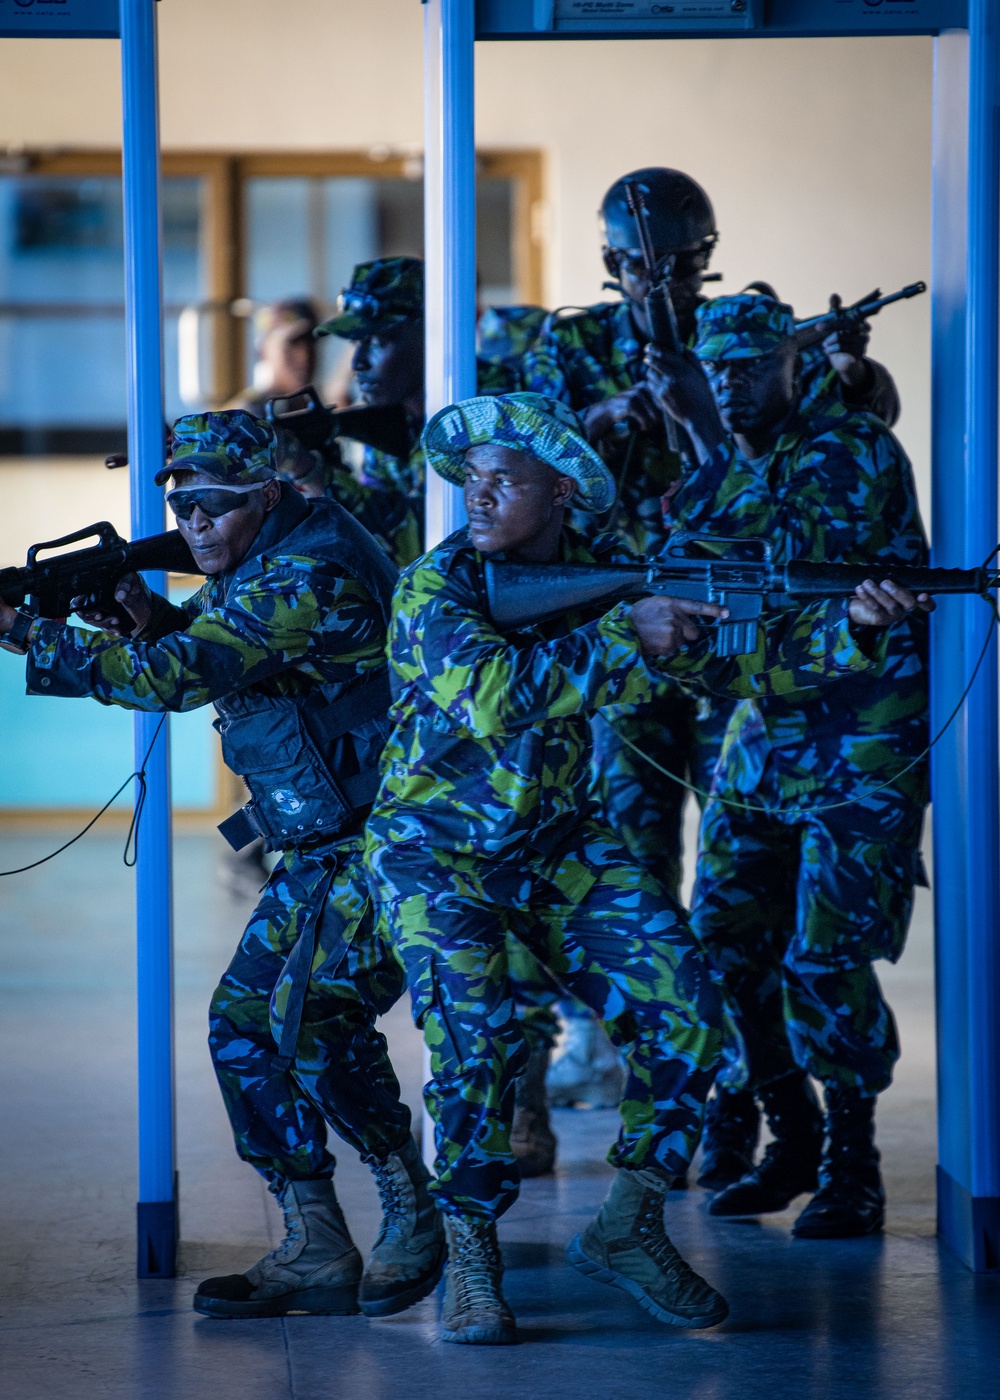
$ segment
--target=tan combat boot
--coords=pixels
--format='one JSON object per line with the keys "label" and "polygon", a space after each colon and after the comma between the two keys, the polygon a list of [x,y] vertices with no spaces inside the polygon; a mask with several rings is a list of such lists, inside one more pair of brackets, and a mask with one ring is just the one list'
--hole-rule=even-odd
{"label": "tan combat boot", "polygon": [[358,1312],[358,1287],[362,1272],[362,1260],[350,1236],[330,1178],[286,1182],[278,1197],[285,1217],[286,1236],[282,1243],[244,1273],[207,1279],[198,1288],[193,1303],[195,1310],[209,1316],[227,1318],[275,1317],[295,1313],[320,1314],[353,1314]]}
{"label": "tan combat boot", "polygon": [[551,1127],[546,1092],[546,1076],[549,1065],[549,1049],[531,1051],[526,1069],[515,1083],[515,1110],[510,1136],[511,1151],[517,1162],[521,1179],[551,1174],[555,1163],[557,1141]]}
{"label": "tan combat boot", "polygon": [[445,1298],[441,1318],[441,1341],[479,1345],[507,1345],[516,1341],[514,1318],[502,1294],[503,1268],[497,1238],[495,1223],[468,1216],[449,1215],[444,1216],[448,1246],[448,1261]]}
{"label": "tan combat boot", "polygon": [[628,1292],[644,1309],[661,1322],[688,1328],[713,1327],[729,1315],[726,1301],[686,1263],[665,1233],[663,1212],[669,1181],[653,1170],[618,1170],[599,1216],[568,1247],[567,1258],[582,1273]]}
{"label": "tan combat boot", "polygon": [[434,1289],[442,1274],[446,1255],[444,1225],[428,1188],[430,1177],[411,1136],[400,1150],[372,1167],[381,1201],[383,1216],[381,1228],[364,1270],[359,1295],[361,1311],[368,1316],[388,1316],[402,1311],[424,1298]]}

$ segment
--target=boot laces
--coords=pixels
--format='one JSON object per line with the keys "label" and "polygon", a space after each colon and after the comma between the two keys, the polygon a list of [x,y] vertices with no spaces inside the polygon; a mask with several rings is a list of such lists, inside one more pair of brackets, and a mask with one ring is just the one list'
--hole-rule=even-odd
{"label": "boot laces", "polygon": [[494,1309],[500,1305],[499,1291],[500,1259],[496,1242],[489,1228],[483,1225],[463,1223],[453,1227],[449,1262],[458,1311]]}
{"label": "boot laces", "polygon": [[645,1251],[665,1275],[672,1275],[682,1278],[693,1273],[666,1233],[663,1217],[663,1197],[651,1191],[645,1194],[637,1215],[637,1230]]}
{"label": "boot laces", "polygon": [[298,1210],[293,1207],[290,1189],[286,1188],[280,1199],[280,1203],[284,1219],[285,1237],[276,1248],[270,1251],[264,1258],[280,1263],[284,1262],[286,1258],[300,1242],[302,1238],[300,1228],[301,1216]]}
{"label": "boot laces", "polygon": [[390,1231],[403,1233],[407,1215],[406,1204],[404,1200],[404,1184],[391,1157],[384,1161],[374,1164],[373,1171],[382,1209],[382,1222],[379,1233],[377,1243],[381,1243]]}

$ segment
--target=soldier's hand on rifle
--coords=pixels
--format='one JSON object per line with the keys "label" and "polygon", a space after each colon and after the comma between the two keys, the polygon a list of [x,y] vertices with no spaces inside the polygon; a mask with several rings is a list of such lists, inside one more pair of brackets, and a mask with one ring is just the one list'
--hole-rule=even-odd
{"label": "soldier's hand on rifle", "polygon": [[936,606],[932,598],[924,593],[916,595],[888,580],[877,586],[872,580],[866,580],[856,591],[849,605],[849,615],[852,623],[857,627],[885,628],[916,610],[931,612]]}
{"label": "soldier's hand on rifle", "polygon": [[122,608],[114,614],[91,608],[76,606],[83,603],[83,598],[73,599],[74,609],[84,622],[117,636],[134,636],[146,626],[150,619],[152,611],[152,595],[146,583],[139,574],[134,573],[123,576],[115,589],[115,598]]}
{"label": "soldier's hand on rifle", "polygon": [[[871,326],[867,321],[852,321],[834,329],[822,342],[822,348],[831,366],[845,385],[855,390],[867,387],[873,372],[866,358]],[[830,297],[830,310],[834,312],[840,310],[841,300],[836,293]]]}
{"label": "soldier's hand on rifle", "polygon": [[593,446],[613,433],[618,423],[627,423],[630,429],[641,432],[662,432],[662,413],[655,396],[644,382],[587,408],[581,415],[585,435]]}
{"label": "soldier's hand on rifle", "polygon": [[689,352],[675,354],[649,346],[646,353],[647,381],[661,408],[683,426],[702,459],[706,460],[726,436],[708,378],[698,360]]}
{"label": "soldier's hand on rifle", "polygon": [[712,618],[721,619],[729,615],[728,610],[720,605],[693,599],[681,599],[662,596],[651,596],[638,600],[630,610],[630,617],[639,635],[644,654],[651,657],[670,658],[686,644],[697,640],[701,633],[698,619]]}

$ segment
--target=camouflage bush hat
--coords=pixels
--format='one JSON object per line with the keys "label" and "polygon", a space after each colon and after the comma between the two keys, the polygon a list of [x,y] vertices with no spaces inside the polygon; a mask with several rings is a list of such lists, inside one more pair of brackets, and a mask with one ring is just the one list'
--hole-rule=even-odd
{"label": "camouflage bush hat", "polygon": [[155,483],[162,486],[176,471],[189,470],[202,472],[226,484],[246,484],[270,480],[276,477],[276,439],[273,426],[242,409],[236,409],[184,416],[176,420],[171,431],[171,455],[167,465],[156,474]]}
{"label": "camouflage bush hat", "polygon": [[697,337],[694,349],[697,357],[704,361],[758,358],[772,354],[787,344],[794,334],[795,324],[792,308],[767,296],[742,293],[708,301],[696,310]]}
{"label": "camouflage bush hat", "polygon": [[550,465],[557,473],[574,479],[579,485],[573,504],[600,513],[614,504],[615,482],[600,456],[583,438],[576,414],[565,404],[532,392],[473,397],[439,411],[427,424],[420,439],[430,466],[446,480],[459,487],[464,484],[464,453],[471,447],[492,443],[526,453]]}
{"label": "camouflage bush hat", "polygon": [[355,266],[350,285],[342,290],[338,299],[338,313],[315,329],[315,335],[333,334],[349,340],[356,340],[387,331],[422,318],[424,307],[424,269],[422,260],[410,257],[395,257],[375,260]]}

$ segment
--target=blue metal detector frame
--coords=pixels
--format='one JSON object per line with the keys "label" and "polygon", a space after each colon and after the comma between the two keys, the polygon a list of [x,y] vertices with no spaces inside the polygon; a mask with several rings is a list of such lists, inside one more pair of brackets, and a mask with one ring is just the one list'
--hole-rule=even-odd
{"label": "blue metal detector frame", "polygon": [[[127,386],[132,538],[157,533],[164,528],[163,496],[153,480],[164,459],[161,174],[159,133],[156,0],[0,0],[0,38],[120,38],[123,122],[123,189],[127,356]],[[134,717],[135,768],[146,770],[146,792],[136,854],[138,1131],[137,1276],[143,1279],[175,1276],[178,1236],[177,1181],[175,1158],[172,937],[172,855],[168,717],[156,738],[160,716],[138,712]],[[153,573],[145,575],[155,590],[166,593],[166,576]]]}
{"label": "blue metal detector frame", "polygon": [[[427,413],[474,392],[475,254],[474,51],[476,39],[748,37],[925,34],[935,38],[932,269],[932,502],[935,564],[954,567],[978,565],[997,542],[998,299],[1000,166],[1000,4],[993,0],[683,0],[658,4],[627,0],[425,0],[425,232],[427,291]],[[996,632],[984,666],[959,718],[932,752],[938,1053],[938,1229],[942,1240],[976,1272],[1000,1269],[1000,802]],[[936,733],[959,698],[986,637],[986,612],[979,600],[954,598],[940,604],[932,628],[932,725]],[[463,521],[461,493],[429,472],[427,486],[429,545]]]}

